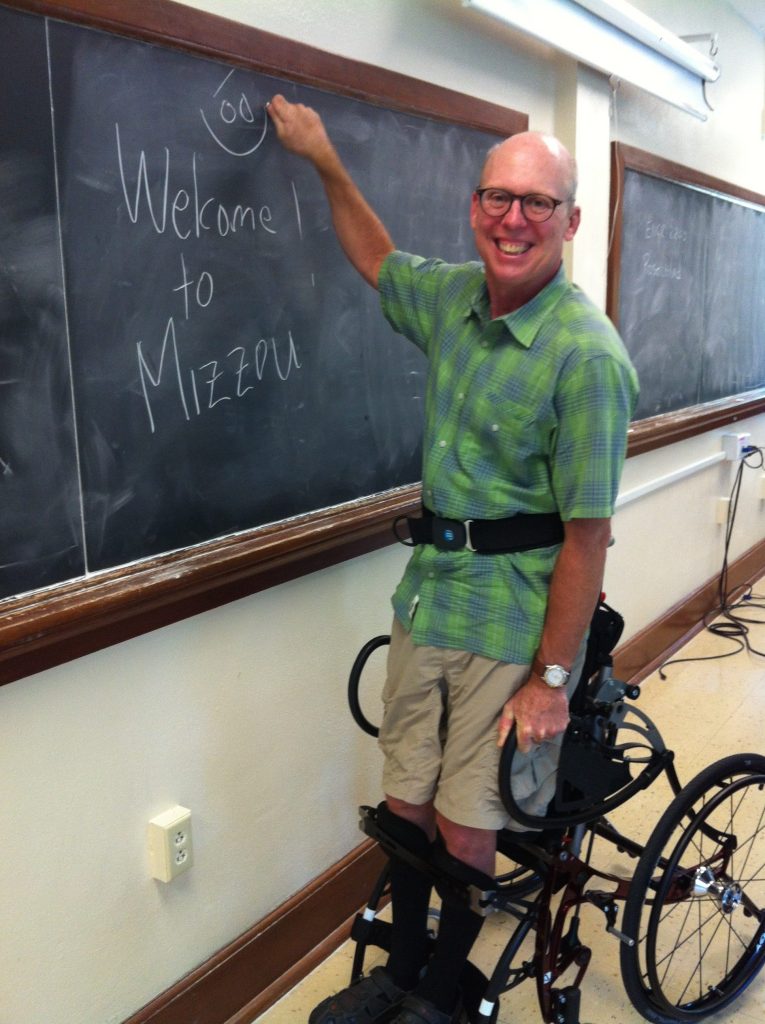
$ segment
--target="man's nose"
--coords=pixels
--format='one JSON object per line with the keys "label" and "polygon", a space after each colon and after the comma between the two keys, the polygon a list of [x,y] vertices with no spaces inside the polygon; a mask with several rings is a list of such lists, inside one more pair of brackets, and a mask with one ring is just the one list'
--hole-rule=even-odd
{"label": "man's nose", "polygon": [[502,222],[511,226],[518,225],[523,225],[527,223],[527,219],[523,213],[521,201],[521,197],[513,197],[509,208],[502,218]]}

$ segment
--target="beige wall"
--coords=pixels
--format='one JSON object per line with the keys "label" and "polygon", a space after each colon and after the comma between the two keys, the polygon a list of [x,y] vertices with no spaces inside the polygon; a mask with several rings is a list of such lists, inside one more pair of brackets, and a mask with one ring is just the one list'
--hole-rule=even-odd
{"label": "beige wall", "polygon": [[[223,946],[357,844],[356,805],[379,798],[375,744],[353,726],[344,704],[349,663],[364,640],[389,628],[388,596],[404,564],[405,550],[394,547],[268,591],[0,689],[0,1021],[16,1024],[108,1024],[119,1021]],[[584,223],[569,260],[575,278],[600,302],[604,301],[607,240],[608,142],[613,137],[761,191],[765,156],[761,134],[765,58],[763,43],[721,0],[643,0],[637,4],[676,32],[718,31],[722,77],[709,91],[716,110],[705,125],[627,86],[619,90],[614,108],[606,80],[461,8],[458,0],[200,0],[194,4],[325,49],[411,74],[528,112],[532,127],[555,130],[573,146],[580,161]],[[720,464],[618,511],[607,579],[608,598],[624,612],[632,634],[717,573],[722,558],[722,529],[714,523],[715,498],[730,491],[731,467]],[[169,887],[150,880],[144,839],[147,819],[177,801],[193,809],[196,865]],[[627,462],[624,491],[720,450],[720,430]],[[756,472],[748,472],[733,548],[734,557],[764,536],[765,513]],[[746,424],[756,443],[765,444],[765,416]]]}

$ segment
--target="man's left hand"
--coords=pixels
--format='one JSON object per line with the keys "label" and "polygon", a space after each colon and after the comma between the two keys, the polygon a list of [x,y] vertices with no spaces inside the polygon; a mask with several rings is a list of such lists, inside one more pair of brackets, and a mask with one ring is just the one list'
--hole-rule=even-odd
{"label": "man's left hand", "polygon": [[504,706],[499,722],[498,733],[498,746],[503,746],[511,728],[515,723],[518,749],[523,753],[528,753],[534,744],[539,744],[556,736],[565,731],[569,722],[568,700],[565,689],[552,689],[533,672],[528,680]]}

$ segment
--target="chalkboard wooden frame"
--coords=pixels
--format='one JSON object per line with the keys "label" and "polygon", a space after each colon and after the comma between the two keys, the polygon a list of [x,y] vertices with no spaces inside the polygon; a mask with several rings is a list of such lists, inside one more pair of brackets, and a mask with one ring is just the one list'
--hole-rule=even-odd
{"label": "chalkboard wooden frame", "polygon": [[[412,512],[419,504],[419,486],[408,486],[210,542],[8,600],[0,604],[0,681],[1,685],[247,595],[390,544],[390,525],[395,516]],[[507,136],[528,128],[525,114],[387,70],[344,58],[167,0],[41,0],[0,0],[5,6],[216,59],[389,108]]]}
{"label": "chalkboard wooden frame", "polygon": [[[621,199],[624,194],[625,171],[630,170],[672,182],[694,186],[759,205],[765,205],[765,196],[620,142],[613,142],[611,148],[611,222],[613,241],[608,263],[607,313],[618,327],[621,278],[623,209]],[[765,412],[765,387],[722,399],[637,421],[630,427],[628,455],[636,455]]]}

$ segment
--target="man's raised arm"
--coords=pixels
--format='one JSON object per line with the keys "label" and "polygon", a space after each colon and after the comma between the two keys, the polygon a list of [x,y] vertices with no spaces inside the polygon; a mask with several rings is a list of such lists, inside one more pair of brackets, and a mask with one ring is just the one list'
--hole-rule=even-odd
{"label": "man's raised arm", "polygon": [[310,161],[318,172],[327,196],[337,237],[349,261],[367,282],[376,288],[381,265],[394,246],[387,230],[367,202],[345,168],[327,134],[320,116],[313,109],[300,104],[293,104],[277,93],[267,107],[280,141],[287,150]]}

